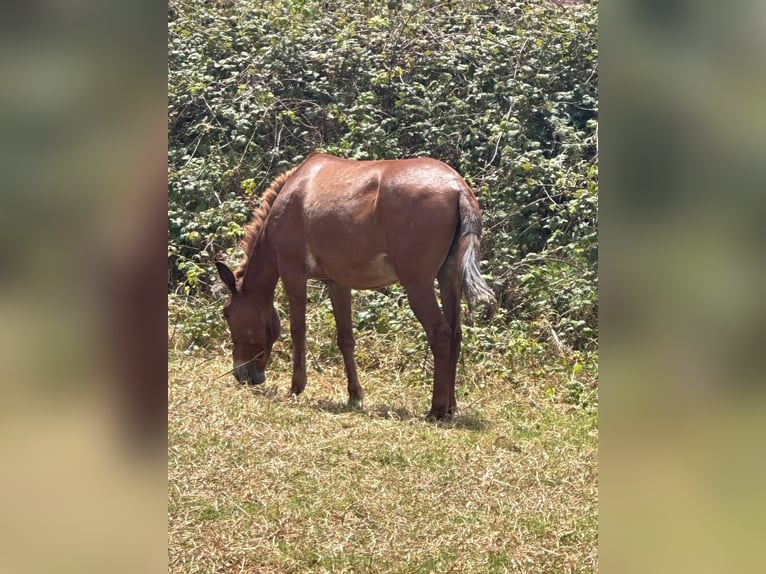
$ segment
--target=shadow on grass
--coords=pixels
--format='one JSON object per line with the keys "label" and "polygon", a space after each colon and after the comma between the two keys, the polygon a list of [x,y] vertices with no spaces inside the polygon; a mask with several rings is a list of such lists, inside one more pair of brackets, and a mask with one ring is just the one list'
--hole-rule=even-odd
{"label": "shadow on grass", "polygon": [[491,423],[479,412],[469,406],[465,411],[458,408],[457,413],[451,418],[440,421],[427,421],[427,411],[415,412],[406,406],[387,403],[376,403],[369,406],[344,400],[337,400],[317,398],[306,400],[303,395],[297,399],[285,393],[280,385],[268,384],[254,386],[232,383],[232,387],[276,403],[297,403],[318,412],[340,415],[351,414],[370,419],[381,420],[410,421],[419,421],[446,429],[459,429],[479,432],[487,430]]}
{"label": "shadow on grass", "polygon": [[323,399],[319,399],[311,402],[308,406],[313,409],[323,412],[337,414],[354,414],[368,418],[381,419],[391,419],[404,421],[418,418],[419,417],[404,406],[392,406],[384,404],[377,404],[370,408],[366,408],[358,403],[350,403],[347,401],[336,401]]}
{"label": "shadow on grass", "polygon": [[323,412],[335,414],[345,414],[349,413],[364,414],[362,407],[356,404],[345,401],[336,401],[325,399],[317,399],[312,401],[307,405],[311,408]]}
{"label": "shadow on grass", "polygon": [[484,431],[488,429],[490,423],[479,413],[474,411],[462,412],[459,411],[452,419],[437,423],[444,428],[454,428],[475,431]]}
{"label": "shadow on grass", "polygon": [[[363,417],[373,419],[404,421],[419,420],[427,423],[426,413],[415,413],[406,407],[401,405],[397,406],[383,403],[378,403],[368,408],[343,401],[338,401],[319,399],[311,402],[308,406],[313,409],[324,413],[341,414],[353,414]],[[489,423],[481,414],[474,411],[469,411],[464,413],[459,412],[452,418],[441,421],[428,423],[443,428],[451,428],[475,431],[484,431],[489,427]]]}

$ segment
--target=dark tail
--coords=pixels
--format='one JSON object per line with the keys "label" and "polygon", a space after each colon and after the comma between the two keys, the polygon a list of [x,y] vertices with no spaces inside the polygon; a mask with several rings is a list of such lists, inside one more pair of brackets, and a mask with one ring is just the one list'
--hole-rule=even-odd
{"label": "dark tail", "polygon": [[479,270],[481,225],[481,211],[477,201],[470,189],[465,188],[459,197],[460,236],[458,242],[458,266],[464,294],[471,309],[477,306],[494,306],[496,302],[494,294],[486,282],[482,277]]}

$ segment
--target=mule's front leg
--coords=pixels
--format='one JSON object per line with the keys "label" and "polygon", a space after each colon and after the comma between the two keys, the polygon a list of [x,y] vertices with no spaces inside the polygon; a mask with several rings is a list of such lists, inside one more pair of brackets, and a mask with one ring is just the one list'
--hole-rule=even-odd
{"label": "mule's front leg", "polygon": [[305,283],[301,287],[290,289],[285,289],[288,291],[290,310],[290,327],[292,346],[293,370],[291,388],[291,394],[296,396],[304,391],[306,384],[306,286]]}
{"label": "mule's front leg", "polygon": [[353,333],[351,306],[351,290],[329,281],[328,286],[335,318],[337,330],[337,343],[342,353],[348,384],[349,404],[360,404],[364,393],[359,383],[354,357],[354,351],[355,343]]}

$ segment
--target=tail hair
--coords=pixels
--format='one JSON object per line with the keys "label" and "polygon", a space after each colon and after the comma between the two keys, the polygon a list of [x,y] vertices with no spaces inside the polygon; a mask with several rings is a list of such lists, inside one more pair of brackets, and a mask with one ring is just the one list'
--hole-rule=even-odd
{"label": "tail hair", "polygon": [[478,306],[494,307],[496,300],[494,293],[481,275],[479,268],[480,255],[481,213],[477,200],[467,188],[461,195],[459,200],[460,222],[460,236],[458,246],[458,261],[463,290],[465,296],[468,302],[469,308],[473,309]]}

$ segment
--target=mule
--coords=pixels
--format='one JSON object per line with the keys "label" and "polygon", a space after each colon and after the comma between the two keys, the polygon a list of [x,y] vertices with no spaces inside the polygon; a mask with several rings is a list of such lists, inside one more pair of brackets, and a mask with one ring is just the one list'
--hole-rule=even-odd
{"label": "mule", "polygon": [[[479,272],[479,243],[481,231],[481,211],[474,194],[457,172],[442,162],[429,158],[371,161],[350,160],[313,152],[298,166],[276,177],[264,194],[260,205],[247,227],[243,247],[247,258],[234,272],[222,262],[215,263],[222,280],[232,295],[223,308],[233,343],[233,372],[239,383],[263,384],[273,344],[280,334],[280,322],[274,306],[274,292],[280,277],[288,298],[293,369],[290,392],[298,396],[306,386],[306,324],[307,280],[311,278],[327,282],[337,329],[337,342],[343,357],[350,403],[361,401],[363,394],[355,365],[351,309],[351,289],[378,289],[398,282],[404,287],[410,306],[425,330],[434,361],[433,390],[429,419],[442,419],[456,410],[455,379],[461,344],[460,302],[463,294],[471,307],[494,304],[495,296]],[[435,278],[440,288],[441,309],[437,303],[434,287]]]}

